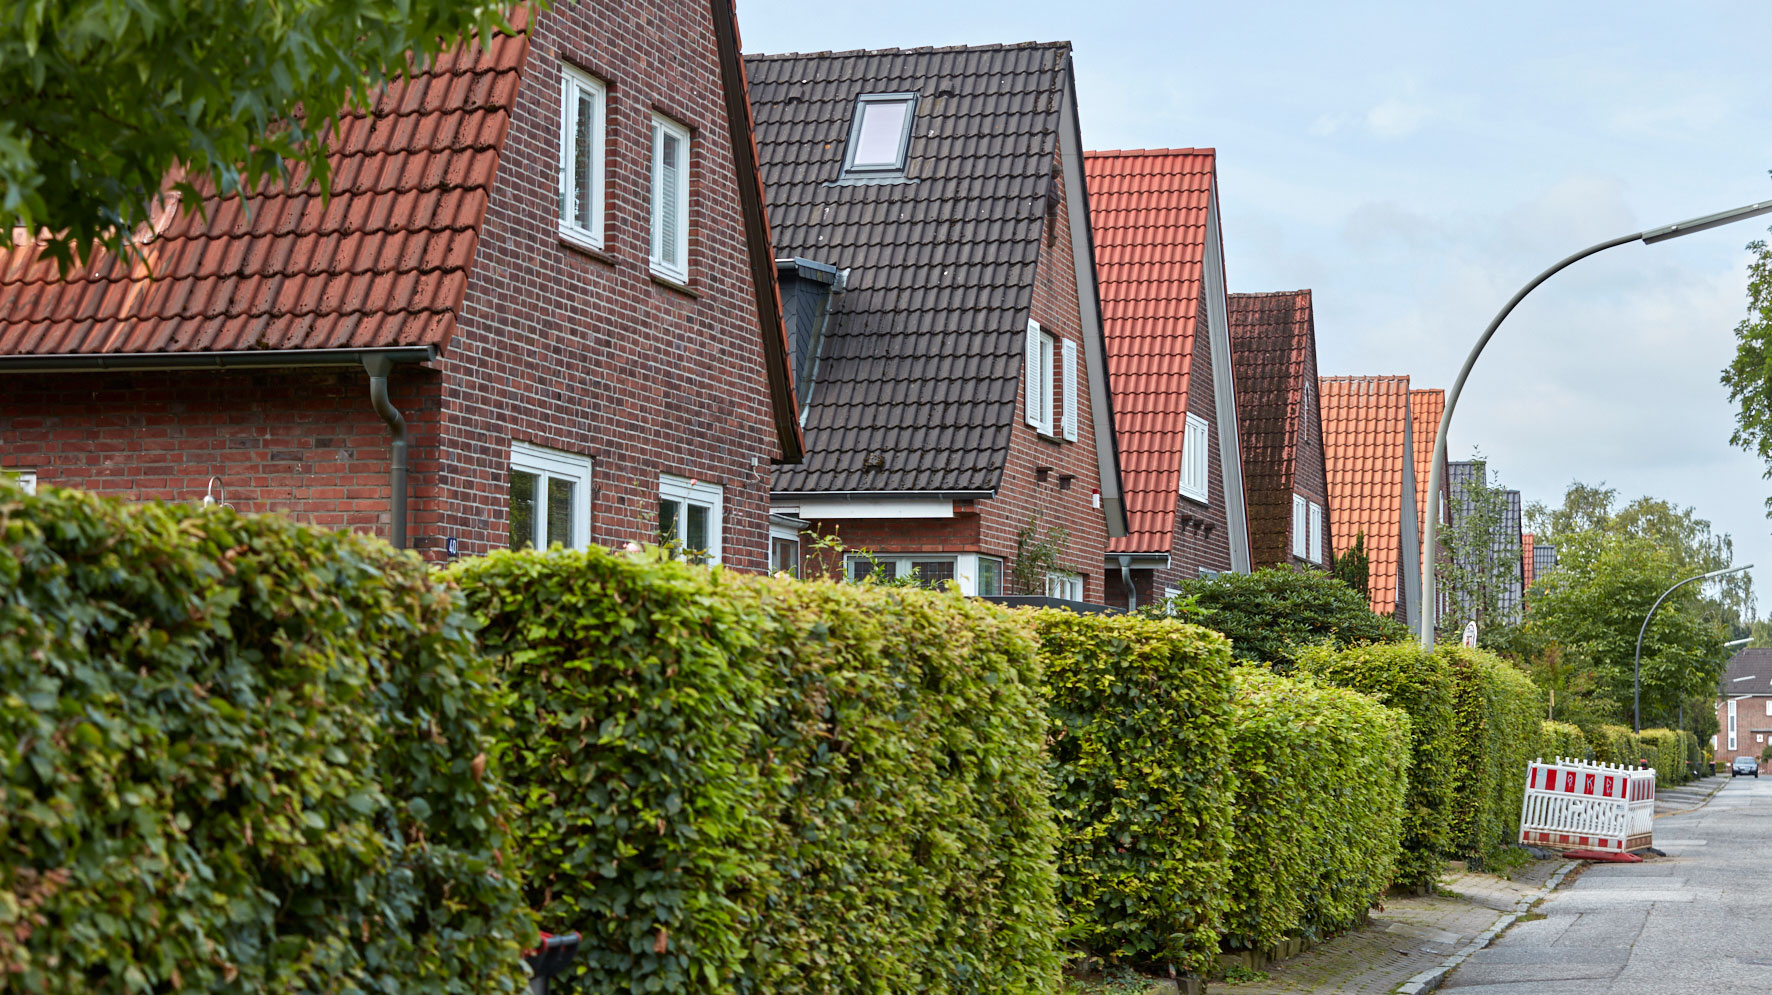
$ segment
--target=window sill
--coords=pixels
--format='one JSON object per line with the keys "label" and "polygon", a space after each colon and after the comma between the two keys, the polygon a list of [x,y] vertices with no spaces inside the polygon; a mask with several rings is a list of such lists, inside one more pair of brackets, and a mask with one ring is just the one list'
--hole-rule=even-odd
{"label": "window sill", "polygon": [[1208,498],[1204,495],[1196,495],[1182,490],[1179,494],[1181,498],[1200,506],[1209,508],[1210,504]]}
{"label": "window sill", "polygon": [[649,269],[649,277],[654,283],[693,299],[699,299],[701,295],[697,291],[677,277],[661,273],[656,270]]}
{"label": "window sill", "polygon": [[573,252],[611,266],[620,265],[619,260],[604,249],[594,245],[588,241],[565,230],[559,230],[559,239],[562,245]]}

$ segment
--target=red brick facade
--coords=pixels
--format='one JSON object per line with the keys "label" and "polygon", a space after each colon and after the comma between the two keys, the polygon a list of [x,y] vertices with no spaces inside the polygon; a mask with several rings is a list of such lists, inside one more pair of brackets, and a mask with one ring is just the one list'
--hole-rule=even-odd
{"label": "red brick facade", "polygon": [[[1720,769],[1739,756],[1748,756],[1757,760],[1772,742],[1772,696],[1756,695],[1718,701],[1716,710],[1718,723],[1714,759]],[[1735,747],[1730,747],[1730,704],[1736,707],[1735,726]]]}
{"label": "red brick facade", "polygon": [[1288,539],[1287,552],[1293,564],[1300,569],[1329,569],[1331,557],[1331,510],[1328,498],[1324,444],[1322,433],[1320,403],[1317,390],[1318,370],[1314,346],[1306,351],[1305,401],[1299,414],[1300,426],[1293,470],[1293,491],[1322,509],[1321,539],[1322,562],[1316,565],[1305,558],[1292,557],[1291,516],[1288,516]]}

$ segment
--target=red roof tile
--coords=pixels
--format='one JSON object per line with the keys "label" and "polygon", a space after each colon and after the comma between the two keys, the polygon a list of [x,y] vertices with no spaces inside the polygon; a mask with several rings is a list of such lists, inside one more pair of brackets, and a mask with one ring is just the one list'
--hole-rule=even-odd
{"label": "red roof tile", "polygon": [[1522,533],[1522,557],[1524,589],[1529,589],[1535,579],[1534,556],[1534,549],[1535,533]]}
{"label": "red roof tile", "polygon": [[[1412,441],[1418,513],[1417,521],[1425,527],[1426,517],[1426,504],[1433,452],[1436,442],[1438,427],[1444,408],[1445,391],[1437,389],[1411,389],[1410,396],[1412,423]],[[1442,493],[1441,511],[1443,523],[1447,520],[1448,508]],[[1443,489],[1446,483],[1442,470]]]}
{"label": "red roof tile", "polygon": [[[368,115],[348,111],[329,141],[333,197],[324,206],[303,170],[247,200],[216,196],[205,180],[203,212],[185,213],[170,195],[143,245],[144,260],[128,267],[108,252],[61,280],[54,264],[29,243],[0,255],[0,355],[108,354],[445,345],[451,335],[528,44],[527,32],[442,54],[427,71],[388,84]],[[521,8],[512,23],[525,27]]]}
{"label": "red roof tile", "polygon": [[1358,533],[1365,534],[1365,548],[1370,558],[1369,593],[1373,611],[1390,616],[1397,610],[1404,478],[1414,470],[1405,463],[1405,437],[1410,401],[1409,379],[1405,376],[1369,377],[1326,377],[1319,380],[1333,547],[1338,556],[1349,549]]}
{"label": "red roof tile", "polygon": [[1210,148],[1089,152],[1084,154],[1114,413],[1128,517],[1128,536],[1110,540],[1111,552],[1169,551],[1172,544],[1195,334],[1195,316],[1202,303],[1207,224],[1215,172],[1215,153]]}
{"label": "red roof tile", "polygon": [[1311,290],[1229,295],[1229,318],[1252,565],[1256,567],[1290,563],[1289,531],[1297,456],[1305,385],[1314,334]]}

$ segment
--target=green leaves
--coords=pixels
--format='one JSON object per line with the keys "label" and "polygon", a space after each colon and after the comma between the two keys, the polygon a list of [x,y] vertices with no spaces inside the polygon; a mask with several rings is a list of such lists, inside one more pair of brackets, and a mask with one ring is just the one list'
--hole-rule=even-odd
{"label": "green leaves", "polygon": [[1495,859],[1502,849],[1516,843],[1527,764],[1542,755],[1541,724],[1546,705],[1543,693],[1526,675],[1491,652],[1444,643],[1434,650],[1448,664],[1453,678],[1456,739],[1450,760],[1458,778],[1452,815],[1451,854],[1479,862]]}
{"label": "green leaves", "polygon": [[[1179,600],[1193,599],[1191,610],[1184,617],[1230,637],[1237,660],[1267,664],[1282,672],[1291,670],[1298,649],[1325,642],[1340,647],[1373,643],[1398,642],[1410,639],[1407,628],[1395,620],[1374,615],[1366,599],[1335,577],[1322,572],[1269,568],[1245,575],[1225,574],[1181,581]],[[1171,610],[1171,604],[1159,603],[1146,610],[1146,614],[1161,615]]]}
{"label": "green leaves", "polygon": [[[1731,443],[1757,455],[1767,463],[1766,476],[1772,480],[1772,249],[1765,240],[1755,240],[1745,248],[1755,256],[1749,267],[1747,315],[1736,327],[1737,354],[1722,374],[1721,383],[1729,389],[1730,400],[1737,405],[1737,427],[1731,437]],[[1767,500],[1767,514],[1772,517],[1772,497]]]}

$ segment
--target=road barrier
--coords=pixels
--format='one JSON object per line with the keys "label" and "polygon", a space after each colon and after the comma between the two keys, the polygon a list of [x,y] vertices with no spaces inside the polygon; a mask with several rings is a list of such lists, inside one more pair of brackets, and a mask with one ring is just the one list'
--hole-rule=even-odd
{"label": "road barrier", "polygon": [[1539,760],[1528,765],[1521,819],[1520,843],[1560,850],[1590,849],[1623,853],[1652,845],[1656,771],[1611,764],[1599,764],[1560,757],[1549,763]]}

